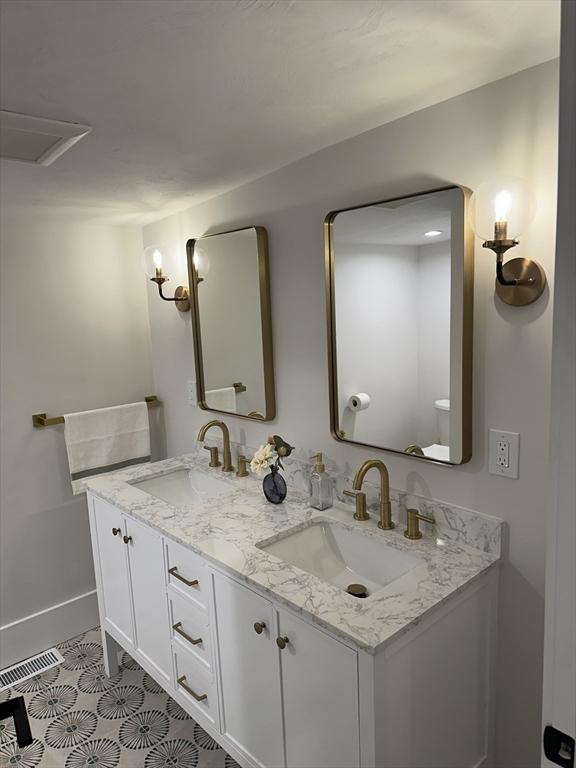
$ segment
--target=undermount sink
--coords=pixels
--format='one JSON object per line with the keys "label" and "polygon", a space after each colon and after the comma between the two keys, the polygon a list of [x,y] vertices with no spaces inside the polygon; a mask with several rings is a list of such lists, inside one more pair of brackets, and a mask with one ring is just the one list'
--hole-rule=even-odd
{"label": "undermount sink", "polygon": [[202,503],[211,498],[230,492],[232,489],[229,483],[225,481],[206,474],[193,469],[180,469],[163,475],[135,482],[131,484],[144,491],[177,507],[194,505]]}
{"label": "undermount sink", "polygon": [[392,548],[372,537],[358,533],[339,523],[323,520],[316,520],[297,530],[289,531],[272,543],[260,542],[257,547],[305,571],[358,597],[368,597],[422,563],[421,559]]}

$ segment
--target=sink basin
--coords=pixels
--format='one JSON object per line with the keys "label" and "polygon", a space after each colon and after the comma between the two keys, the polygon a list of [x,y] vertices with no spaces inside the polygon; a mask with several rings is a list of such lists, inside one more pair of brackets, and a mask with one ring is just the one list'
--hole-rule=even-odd
{"label": "sink basin", "polygon": [[193,469],[179,469],[167,474],[131,483],[136,487],[177,507],[194,505],[202,503],[209,499],[226,493],[230,493],[232,489],[230,484],[223,480],[216,478]]}
{"label": "sink basin", "polygon": [[362,585],[366,590],[350,590],[350,595],[359,592],[358,597],[367,597],[422,563],[421,559],[392,548],[374,538],[356,532],[336,522],[316,520],[294,531],[287,531],[285,535],[271,543],[261,542],[257,547],[313,575],[346,591],[352,585]]}

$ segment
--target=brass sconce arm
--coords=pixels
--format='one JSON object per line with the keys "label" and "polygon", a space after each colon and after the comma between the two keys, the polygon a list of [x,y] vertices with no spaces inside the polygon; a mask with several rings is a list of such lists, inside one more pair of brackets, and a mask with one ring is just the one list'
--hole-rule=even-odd
{"label": "brass sconce arm", "polygon": [[165,301],[175,303],[178,310],[182,312],[186,312],[190,310],[190,297],[188,288],[184,286],[179,286],[177,287],[173,297],[168,297],[163,294],[163,284],[168,281],[169,278],[162,276],[156,276],[149,279],[157,284],[160,298]]}
{"label": "brass sconce arm", "polygon": [[488,240],[483,243],[483,247],[492,250],[496,255],[496,278],[500,285],[507,286],[515,286],[521,284],[528,284],[533,282],[533,278],[528,278],[524,281],[518,278],[509,279],[504,276],[503,261],[504,254],[510,249],[518,245],[519,241],[515,239],[495,239],[493,240]]}
{"label": "brass sconce arm", "polygon": [[503,263],[503,256],[509,249],[518,245],[520,241],[513,239],[496,239],[483,242],[483,247],[494,251],[496,255],[496,293],[505,303],[515,306],[522,306],[534,302],[542,293],[546,285],[546,277],[543,269],[538,263],[526,258],[515,258]]}

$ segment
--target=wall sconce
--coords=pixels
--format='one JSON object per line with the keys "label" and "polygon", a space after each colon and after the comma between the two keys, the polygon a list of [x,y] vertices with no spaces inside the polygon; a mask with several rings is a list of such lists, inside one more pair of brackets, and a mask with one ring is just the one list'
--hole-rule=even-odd
{"label": "wall sconce", "polygon": [[194,244],[193,265],[197,284],[203,282],[207,276],[210,270],[210,261],[206,253],[199,245],[197,239]]}
{"label": "wall sconce", "polygon": [[162,285],[170,279],[163,274],[162,261],[162,253],[157,246],[152,246],[146,249],[147,260],[151,258],[154,274],[149,279],[157,284],[160,297],[165,301],[175,303],[176,308],[181,312],[188,312],[190,309],[190,299],[188,287],[180,285],[176,289],[174,293],[174,297],[168,297],[164,295]]}
{"label": "wall sconce", "polygon": [[536,301],[544,290],[546,283],[546,274],[539,264],[529,258],[515,258],[504,263],[503,257],[506,252],[519,244],[519,236],[532,219],[535,211],[535,202],[530,190],[523,180],[516,178],[501,178],[481,184],[471,197],[470,206],[472,228],[478,237],[484,240],[483,247],[493,250],[496,255],[496,293],[503,302],[513,306],[524,306]]}

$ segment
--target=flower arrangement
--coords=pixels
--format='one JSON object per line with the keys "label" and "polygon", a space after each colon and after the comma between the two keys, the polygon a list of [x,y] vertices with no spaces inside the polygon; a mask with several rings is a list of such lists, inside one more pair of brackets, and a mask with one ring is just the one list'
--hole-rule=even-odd
{"label": "flower arrangement", "polygon": [[270,474],[266,475],[263,481],[263,492],[268,501],[274,504],[279,504],[283,502],[286,497],[287,492],[286,483],[279,473],[279,469],[283,469],[281,458],[289,456],[294,448],[287,443],[278,435],[269,436],[267,443],[261,446],[255,454],[251,462],[251,470],[256,473],[260,473],[270,468]]}
{"label": "flower arrangement", "polygon": [[274,466],[283,469],[281,461],[281,457],[285,457],[291,454],[293,447],[288,444],[278,435],[269,436],[267,443],[263,444],[255,453],[251,461],[250,467],[252,471],[258,474]]}

